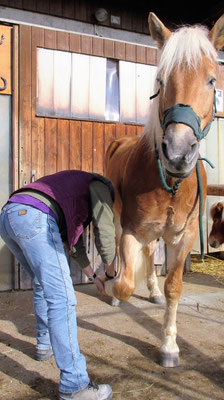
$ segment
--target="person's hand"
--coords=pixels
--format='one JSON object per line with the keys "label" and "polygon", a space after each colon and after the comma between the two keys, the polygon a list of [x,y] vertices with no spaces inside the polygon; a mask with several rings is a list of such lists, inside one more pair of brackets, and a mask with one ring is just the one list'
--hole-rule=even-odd
{"label": "person's hand", "polygon": [[104,284],[97,276],[94,280],[94,284],[95,284],[99,292],[105,295],[106,295],[105,288],[104,289]]}

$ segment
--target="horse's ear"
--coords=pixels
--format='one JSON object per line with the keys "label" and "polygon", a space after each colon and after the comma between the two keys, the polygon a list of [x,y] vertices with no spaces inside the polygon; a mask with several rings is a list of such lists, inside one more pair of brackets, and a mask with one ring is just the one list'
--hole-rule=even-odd
{"label": "horse's ear", "polygon": [[170,37],[171,33],[171,31],[167,28],[165,26],[158,18],[154,13],[150,12],[149,15],[148,20],[149,26],[149,30],[153,40],[155,41],[160,49],[162,48],[166,40]]}
{"label": "horse's ear", "polygon": [[218,202],[216,205],[216,211],[220,213],[223,209],[223,203],[222,202]]}
{"label": "horse's ear", "polygon": [[224,46],[224,13],[216,22],[212,29],[211,30],[209,36],[212,43],[217,51],[223,48]]}

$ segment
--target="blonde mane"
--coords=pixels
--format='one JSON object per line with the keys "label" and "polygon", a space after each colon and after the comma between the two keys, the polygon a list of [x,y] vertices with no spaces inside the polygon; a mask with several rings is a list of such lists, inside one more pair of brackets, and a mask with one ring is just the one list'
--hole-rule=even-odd
{"label": "blonde mane", "polygon": [[[218,54],[208,38],[208,31],[206,27],[198,25],[189,27],[185,26],[180,28],[173,32],[163,47],[160,60],[158,66],[157,77],[154,89],[156,94],[159,88],[159,82],[162,78],[164,88],[166,88],[169,77],[174,68],[180,68],[184,63],[187,68],[197,70],[198,63],[201,63],[203,55],[214,63]],[[154,145],[154,136],[155,132],[159,144],[162,133],[159,120],[158,111],[158,97],[156,97],[150,106],[149,113],[149,117],[143,132],[142,137],[148,136],[150,145]]]}

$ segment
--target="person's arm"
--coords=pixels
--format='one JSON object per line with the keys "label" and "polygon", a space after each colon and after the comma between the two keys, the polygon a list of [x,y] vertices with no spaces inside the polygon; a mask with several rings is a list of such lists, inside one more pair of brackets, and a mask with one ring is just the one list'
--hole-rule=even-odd
{"label": "person's arm", "polygon": [[83,242],[83,238],[81,235],[78,241],[75,246],[73,246],[71,253],[71,257],[74,258],[80,268],[85,275],[96,285],[98,289],[101,293],[105,294],[103,282],[97,277],[95,275],[88,258],[86,254],[86,250]]}
{"label": "person's arm", "polygon": [[115,273],[114,266],[114,261],[116,252],[115,231],[114,220],[113,207],[113,203],[110,191],[107,185],[100,181],[95,180],[90,183],[90,189],[92,212],[92,217],[93,227],[95,239],[95,244],[105,266],[106,272],[110,277],[114,277]]}

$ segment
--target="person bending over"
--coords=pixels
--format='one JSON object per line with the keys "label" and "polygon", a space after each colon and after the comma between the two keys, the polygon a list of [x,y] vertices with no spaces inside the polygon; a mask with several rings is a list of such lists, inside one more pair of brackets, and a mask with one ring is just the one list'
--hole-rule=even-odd
{"label": "person bending over", "polygon": [[94,282],[100,292],[104,293],[104,284],[94,273],[86,254],[81,235],[92,220],[94,230],[95,244],[105,266],[105,272],[108,278],[113,278],[115,274],[114,264],[115,252],[115,231],[112,208],[114,199],[114,190],[111,182],[101,175],[77,170],[67,170],[43,177],[23,187],[12,194],[0,215],[0,235],[19,262],[31,276],[33,284],[33,294],[37,333],[36,359],[40,361],[49,359],[54,353],[57,366],[60,370],[59,400],[81,399],[108,400],[112,398],[112,389],[108,384],[97,385],[90,381],[87,370],[85,357],[80,352],[77,337],[77,326],[75,306],[76,300],[68,263],[64,248],[63,242],[67,242],[71,256],[75,258],[79,265],[90,280]]}

